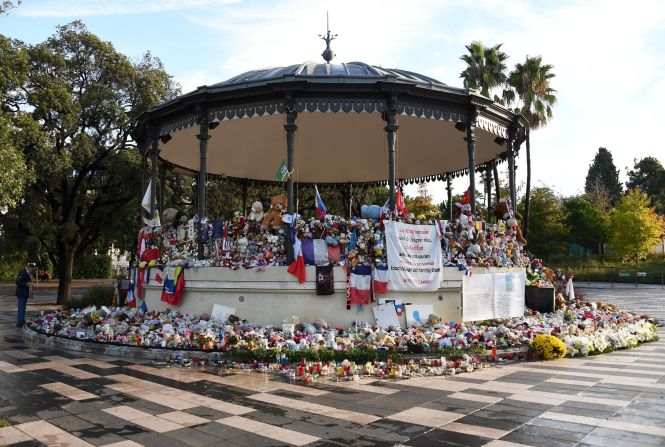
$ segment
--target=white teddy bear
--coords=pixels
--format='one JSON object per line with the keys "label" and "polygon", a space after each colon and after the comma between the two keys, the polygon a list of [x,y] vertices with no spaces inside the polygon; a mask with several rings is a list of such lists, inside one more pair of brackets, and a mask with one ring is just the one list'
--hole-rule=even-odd
{"label": "white teddy bear", "polygon": [[258,201],[257,201],[253,203],[251,207],[251,211],[248,219],[252,221],[258,222],[262,221],[265,215],[262,203]]}

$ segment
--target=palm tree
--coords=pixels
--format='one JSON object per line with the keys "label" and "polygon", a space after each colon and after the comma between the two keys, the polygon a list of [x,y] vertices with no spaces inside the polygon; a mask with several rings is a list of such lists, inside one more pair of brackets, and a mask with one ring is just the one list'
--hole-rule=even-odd
{"label": "palm tree", "polygon": [[[506,73],[507,67],[505,63],[508,57],[501,49],[502,44],[498,44],[492,47],[485,47],[481,41],[475,41],[466,46],[468,53],[461,56],[460,59],[466,63],[467,67],[459,76],[464,79],[464,87],[479,90],[484,97],[490,98],[490,92],[493,88],[503,86],[507,79]],[[500,99],[495,95],[494,101],[500,101]]]}
{"label": "palm tree", "polygon": [[530,146],[530,130],[545,126],[552,117],[552,107],[556,102],[555,91],[550,85],[550,81],[555,75],[552,71],[553,65],[543,65],[541,56],[531,57],[527,56],[523,64],[518,63],[508,76],[507,83],[507,88],[504,92],[504,102],[509,105],[516,105],[515,112],[524,116],[529,124],[526,135],[527,174],[523,231],[525,237],[528,235],[531,173]]}

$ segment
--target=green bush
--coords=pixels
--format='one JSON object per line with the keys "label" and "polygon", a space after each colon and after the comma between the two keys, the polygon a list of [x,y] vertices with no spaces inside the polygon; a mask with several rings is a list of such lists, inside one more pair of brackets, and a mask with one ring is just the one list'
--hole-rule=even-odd
{"label": "green bush", "polygon": [[64,306],[67,309],[71,309],[84,308],[91,305],[94,305],[98,307],[103,306],[111,306],[113,298],[114,288],[109,286],[92,286],[80,299],[68,301]]}
{"label": "green bush", "polygon": [[104,255],[85,255],[76,258],[74,263],[73,276],[74,279],[109,279],[112,275],[112,266],[111,257]]}
{"label": "green bush", "polygon": [[12,253],[10,254],[6,254],[0,258],[0,281],[9,281],[13,282],[19,272],[26,264],[26,259],[25,255],[21,254]]}

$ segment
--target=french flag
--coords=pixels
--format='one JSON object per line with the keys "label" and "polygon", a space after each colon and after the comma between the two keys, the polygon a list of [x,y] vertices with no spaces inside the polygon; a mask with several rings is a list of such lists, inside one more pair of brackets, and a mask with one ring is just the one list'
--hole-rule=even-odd
{"label": "french flag", "polygon": [[355,304],[369,304],[372,298],[371,282],[372,278],[372,273],[371,266],[367,265],[359,265],[351,270],[349,281],[350,284],[348,302]]}
{"label": "french flag", "polygon": [[341,260],[340,245],[335,246],[329,245],[322,239],[307,239],[302,240],[302,249],[305,265],[326,265],[331,262],[340,262]]}
{"label": "french flag", "polygon": [[291,236],[294,241],[293,246],[294,260],[288,268],[288,272],[297,277],[300,284],[304,283],[306,279],[306,271],[302,248],[302,243],[295,233],[295,227],[292,227],[291,232],[292,230]]}
{"label": "french flag", "polygon": [[378,264],[373,270],[373,287],[375,295],[385,295],[388,291],[388,269],[387,265],[382,266]]}
{"label": "french flag", "polygon": [[316,185],[314,185],[315,189],[315,210],[316,208],[315,214],[317,218],[324,218],[327,213],[327,209],[321,198]]}

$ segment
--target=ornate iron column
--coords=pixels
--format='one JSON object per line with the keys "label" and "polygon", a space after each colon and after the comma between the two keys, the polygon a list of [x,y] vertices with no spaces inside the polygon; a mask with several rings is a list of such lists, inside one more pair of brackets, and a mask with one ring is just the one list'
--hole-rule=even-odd
{"label": "ornate iron column", "polygon": [[247,212],[247,208],[248,188],[248,183],[247,179],[243,179],[242,182],[242,210],[243,216],[245,216]]}
{"label": "ornate iron column", "polygon": [[516,139],[513,145],[513,160],[512,179],[513,189],[511,195],[511,200],[513,204],[514,210],[517,210],[517,206],[516,175],[517,166],[515,163],[515,158],[518,156],[521,144],[521,141]]}
{"label": "ornate iron column", "polygon": [[161,164],[159,169],[160,171],[160,177],[159,186],[160,184],[159,193],[159,208],[160,212],[163,212],[165,205],[165,168],[163,164]]}
{"label": "ornate iron column", "polygon": [[476,205],[475,194],[476,190],[475,179],[475,144],[477,140],[475,133],[475,128],[477,112],[475,108],[470,110],[466,125],[466,135],[468,158],[469,179],[470,185],[470,195],[471,199],[470,202],[472,214],[475,215],[476,209]]}
{"label": "ornate iron column", "polygon": [[286,124],[283,126],[286,132],[287,154],[287,165],[288,175],[287,186],[288,208],[288,213],[291,214],[294,210],[294,199],[293,176],[291,175],[294,169],[294,155],[295,135],[297,128],[295,122],[297,115],[292,99],[291,101],[287,101],[286,120]]}
{"label": "ornate iron column", "polygon": [[206,191],[207,169],[207,145],[210,138],[209,132],[209,120],[207,114],[207,110],[201,109],[197,121],[199,125],[199,132],[196,136],[199,141],[200,160],[197,185],[198,201],[198,220],[197,224],[198,256],[199,261],[204,259],[204,246],[202,240],[203,222],[205,221],[206,205]]}
{"label": "ornate iron column", "polygon": [[516,193],[515,190],[515,181],[514,172],[515,168],[513,146],[515,139],[515,132],[512,127],[509,131],[509,137],[507,141],[508,165],[509,194],[511,202],[513,207],[516,207],[514,202]]}
{"label": "ornate iron column", "polygon": [[[286,132],[287,154],[287,169],[288,173],[287,186],[287,197],[288,201],[287,210],[288,214],[293,214],[295,209],[294,196],[294,185],[293,176],[294,166],[295,135],[297,128],[295,122],[297,115],[293,98],[289,96],[286,101],[286,124],[283,126]],[[294,260],[293,243],[291,239],[291,224],[286,224],[287,229],[286,234],[287,263],[291,264]]]}
{"label": "ornate iron column", "polygon": [[148,156],[149,138],[142,143],[140,147],[141,161],[141,177],[139,195],[139,212],[138,216],[139,220],[139,226],[143,228],[143,207],[142,202],[145,192],[145,177],[147,165],[146,157]]}
{"label": "ornate iron column", "polygon": [[498,172],[497,160],[495,159],[492,163],[492,168],[494,176],[494,182],[496,198],[496,202],[498,203],[501,197],[500,184],[500,182]]}
{"label": "ornate iron column", "polygon": [[449,220],[453,220],[452,198],[452,187],[450,175],[449,174],[446,176],[446,180],[447,186],[446,185],[447,195],[447,200],[448,208]]}
{"label": "ornate iron column", "polygon": [[388,146],[389,176],[389,186],[390,190],[389,201],[389,207],[391,213],[395,211],[396,177],[396,172],[395,157],[397,148],[396,135],[398,128],[396,105],[397,97],[391,96],[387,102],[387,108],[382,117],[387,124],[384,128],[387,134]]}
{"label": "ornate iron column", "polygon": [[159,138],[155,137],[152,142],[152,147],[151,151],[152,159],[152,164],[151,187],[150,196],[151,202],[150,206],[151,212],[151,218],[154,219],[156,218],[157,190],[157,170],[159,147]]}
{"label": "ornate iron column", "polygon": [[495,162],[491,162],[486,165],[485,176],[485,188],[487,196],[487,222],[490,222],[492,213],[491,215],[492,202],[491,198],[492,182],[492,169],[491,165]]}

